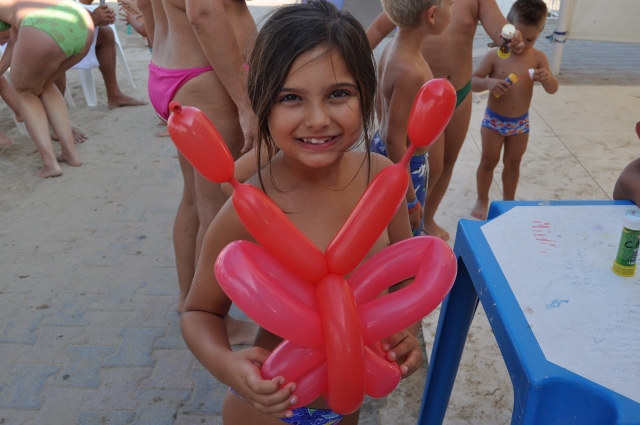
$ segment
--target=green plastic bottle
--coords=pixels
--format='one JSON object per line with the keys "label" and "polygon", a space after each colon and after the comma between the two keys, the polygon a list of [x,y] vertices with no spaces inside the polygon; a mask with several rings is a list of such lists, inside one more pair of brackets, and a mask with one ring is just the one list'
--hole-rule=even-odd
{"label": "green plastic bottle", "polygon": [[640,210],[636,209],[630,209],[625,212],[623,223],[623,227],[616,258],[611,269],[617,274],[626,277],[634,276],[636,268],[636,260],[640,243]]}

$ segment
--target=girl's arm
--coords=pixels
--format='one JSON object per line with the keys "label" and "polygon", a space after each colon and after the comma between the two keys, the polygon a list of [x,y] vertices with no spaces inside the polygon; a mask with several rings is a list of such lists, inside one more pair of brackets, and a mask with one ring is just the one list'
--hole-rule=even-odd
{"label": "girl's arm", "polygon": [[[394,85],[393,92],[389,104],[387,122],[387,130],[384,142],[387,150],[388,157],[394,163],[399,163],[407,150],[407,125],[413,101],[424,82],[423,78],[410,70],[402,73],[403,77],[397,79]],[[418,206],[410,213],[411,229],[419,229],[422,212],[422,207],[418,202]],[[415,201],[416,197],[415,189],[410,179],[406,195],[406,199],[407,203]],[[409,168],[406,172],[410,173]]]}
{"label": "girl's arm", "polygon": [[284,378],[278,376],[272,380],[263,380],[260,371],[260,366],[270,353],[266,350],[257,346],[233,352],[230,346],[224,319],[231,305],[231,301],[219,286],[214,273],[214,264],[219,254],[228,243],[237,240],[251,240],[250,236],[237,216],[231,202],[229,200],[219,212],[206,233],[196,272],[181,315],[181,328],[184,339],[190,349],[203,366],[208,370],[222,383],[232,388],[257,410],[275,416],[284,416],[296,400],[292,395],[292,383],[279,390]]}
{"label": "girl's arm", "polygon": [[549,64],[546,55],[541,51],[537,50],[536,53],[539,59],[539,65],[534,74],[533,81],[537,81],[540,82],[547,93],[552,94],[556,93],[558,89],[559,84],[557,80],[550,70]]}

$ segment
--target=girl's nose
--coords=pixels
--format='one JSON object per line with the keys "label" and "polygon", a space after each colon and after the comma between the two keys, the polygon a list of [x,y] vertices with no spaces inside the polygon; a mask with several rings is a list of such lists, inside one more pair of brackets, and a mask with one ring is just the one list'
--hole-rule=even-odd
{"label": "girl's nose", "polygon": [[330,117],[328,111],[324,105],[320,104],[311,104],[307,109],[306,114],[305,125],[310,128],[319,129],[328,126],[330,121]]}

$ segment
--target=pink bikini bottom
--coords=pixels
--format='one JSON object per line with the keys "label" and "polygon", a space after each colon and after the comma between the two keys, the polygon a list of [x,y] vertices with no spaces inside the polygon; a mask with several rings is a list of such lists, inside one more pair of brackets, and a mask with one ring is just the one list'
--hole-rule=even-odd
{"label": "pink bikini bottom", "polygon": [[211,66],[184,69],[171,69],[159,67],[151,62],[149,64],[148,91],[150,100],[157,114],[164,120],[167,121],[170,113],[169,105],[180,88],[190,80],[206,72],[214,70]]}

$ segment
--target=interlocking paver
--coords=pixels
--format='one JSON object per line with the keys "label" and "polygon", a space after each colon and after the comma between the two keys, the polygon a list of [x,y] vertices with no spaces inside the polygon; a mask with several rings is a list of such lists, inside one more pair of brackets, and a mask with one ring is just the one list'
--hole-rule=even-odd
{"label": "interlocking paver", "polygon": [[48,377],[59,370],[60,366],[54,365],[24,364],[18,363],[11,367],[13,378],[8,384],[0,388],[0,408],[25,409],[39,409],[43,403],[40,393]]}
{"label": "interlocking paver", "polygon": [[178,411],[191,394],[191,390],[162,390],[142,389],[138,391],[137,398],[142,403],[142,407],[133,424],[136,425],[146,425],[150,424],[161,425],[173,425],[177,416]]}
{"label": "interlocking paver", "polygon": [[122,329],[120,333],[122,337],[122,342],[116,354],[107,358],[103,365],[108,366],[127,366],[131,367],[138,366],[145,366],[152,367],[156,361],[150,355],[153,347],[153,343],[156,339],[165,334],[165,330],[155,329],[133,328],[135,329]]}
{"label": "interlocking paver", "polygon": [[76,345],[67,347],[68,361],[61,371],[52,379],[51,384],[53,385],[83,387],[97,387],[101,384],[100,372],[106,358],[115,352],[116,347],[93,346],[80,346]]}

